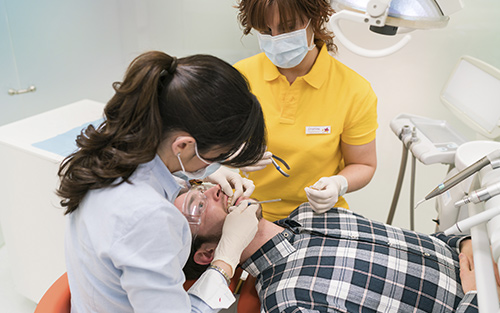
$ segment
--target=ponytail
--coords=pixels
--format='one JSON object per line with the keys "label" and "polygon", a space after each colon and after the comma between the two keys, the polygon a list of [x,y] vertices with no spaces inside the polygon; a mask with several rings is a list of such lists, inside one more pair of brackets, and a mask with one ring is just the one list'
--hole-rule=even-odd
{"label": "ponytail", "polygon": [[115,94],[104,109],[105,121],[96,129],[91,125],[77,136],[76,142],[78,150],[65,159],[59,169],[61,181],[57,194],[62,198],[61,205],[66,208],[65,214],[73,212],[78,206],[88,190],[97,189],[111,185],[117,178],[122,178],[121,183],[127,180],[139,165],[153,159],[162,137],[163,128],[158,105],[158,96],[159,82],[162,76],[171,75],[172,65],[176,63],[176,59],[160,52],[151,52],[141,55],[132,61],[122,83],[115,82],[113,86]]}
{"label": "ponytail", "polygon": [[138,56],[130,65],[122,83],[113,83],[115,94],[104,109],[105,121],[96,129],[91,125],[76,138],[78,150],[66,158],[61,165],[58,173],[61,180],[57,193],[62,199],[60,204],[66,208],[65,215],[75,211],[88,191],[126,182],[141,163],[149,162],[154,158],[160,144],[171,131],[183,131],[189,133],[196,141],[200,154],[222,146],[228,152],[209,160],[214,161],[226,160],[225,164],[235,166],[244,166],[256,163],[262,156],[265,151],[265,127],[262,110],[256,98],[250,93],[248,83],[240,73],[229,64],[215,57],[206,55],[196,55],[179,59],[157,51],[151,51]]}

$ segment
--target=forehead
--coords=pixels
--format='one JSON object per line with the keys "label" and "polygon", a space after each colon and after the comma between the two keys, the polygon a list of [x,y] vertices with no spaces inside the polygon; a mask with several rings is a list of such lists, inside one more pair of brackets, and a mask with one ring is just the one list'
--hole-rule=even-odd
{"label": "forehead", "polygon": [[287,30],[291,27],[294,27],[296,22],[302,22],[308,19],[307,18],[305,12],[299,7],[295,1],[282,0],[266,1],[258,1],[253,2],[255,4],[248,9],[248,20],[251,27],[257,30],[264,30],[273,25],[280,25],[283,29]]}

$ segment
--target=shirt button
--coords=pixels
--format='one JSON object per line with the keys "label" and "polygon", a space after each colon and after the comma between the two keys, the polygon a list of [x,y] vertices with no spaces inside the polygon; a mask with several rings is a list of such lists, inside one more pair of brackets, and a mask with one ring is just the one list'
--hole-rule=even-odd
{"label": "shirt button", "polygon": [[284,233],[284,235],[283,233],[284,237],[288,237],[288,233]]}
{"label": "shirt button", "polygon": [[425,257],[426,256],[429,257],[431,255],[428,253],[423,253]]}

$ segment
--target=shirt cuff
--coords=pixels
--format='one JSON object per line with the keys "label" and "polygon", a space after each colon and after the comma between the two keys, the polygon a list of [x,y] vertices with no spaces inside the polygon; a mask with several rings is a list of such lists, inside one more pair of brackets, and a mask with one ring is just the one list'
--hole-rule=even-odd
{"label": "shirt cuff", "polygon": [[474,313],[478,312],[477,295],[477,291],[473,290],[475,291],[470,291],[465,294],[459,305],[456,309],[456,313],[467,313],[474,312]]}
{"label": "shirt cuff", "polygon": [[211,270],[206,270],[203,274],[187,292],[199,298],[206,303],[213,309],[226,309],[234,303],[235,299],[234,295],[228,287],[225,280],[217,271]]}

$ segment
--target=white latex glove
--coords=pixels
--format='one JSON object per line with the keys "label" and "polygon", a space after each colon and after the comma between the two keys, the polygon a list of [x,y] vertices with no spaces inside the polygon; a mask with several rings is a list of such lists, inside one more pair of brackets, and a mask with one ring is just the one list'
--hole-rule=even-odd
{"label": "white latex glove", "polygon": [[266,166],[272,163],[272,153],[268,151],[266,151],[261,159],[257,163],[253,165],[240,168],[239,169],[245,174],[248,172],[252,172],[264,169]]}
{"label": "white latex glove", "polygon": [[222,236],[214,253],[214,257],[212,263],[218,260],[223,261],[232,267],[232,274],[240,262],[240,258],[243,251],[250,243],[253,239],[257,231],[259,222],[256,216],[256,212],[259,207],[258,203],[249,205],[250,201],[244,200],[236,207],[230,208],[230,212],[225,219],[222,231]]}
{"label": "white latex glove", "polygon": [[305,191],[313,210],[317,213],[323,213],[329,210],[337,203],[339,196],[344,195],[347,190],[348,184],[347,179],[340,175],[336,175],[329,177],[323,177],[318,180],[313,186],[305,188]]}
{"label": "white latex glove", "polygon": [[[220,185],[223,192],[230,197],[231,200],[229,204],[233,205],[238,198],[242,196],[246,197],[250,197],[253,192],[255,188],[253,181],[242,177],[237,171],[230,169],[222,165],[217,171],[205,178],[205,181]],[[232,192],[234,187],[234,193]]]}

